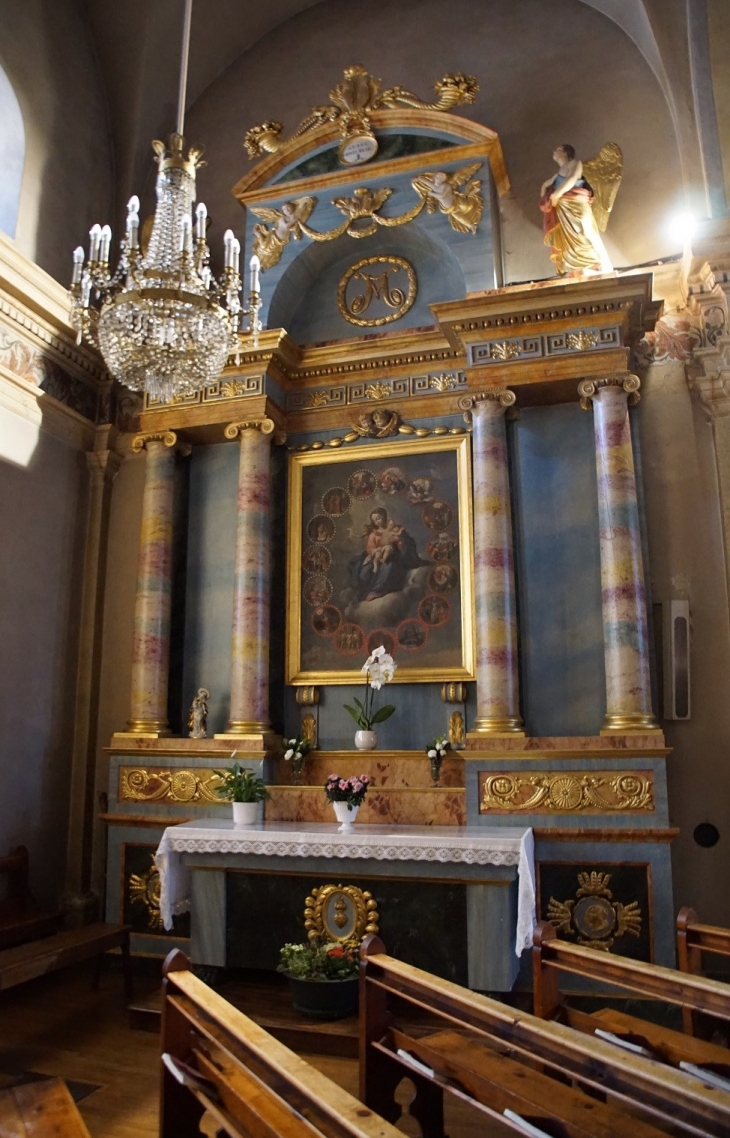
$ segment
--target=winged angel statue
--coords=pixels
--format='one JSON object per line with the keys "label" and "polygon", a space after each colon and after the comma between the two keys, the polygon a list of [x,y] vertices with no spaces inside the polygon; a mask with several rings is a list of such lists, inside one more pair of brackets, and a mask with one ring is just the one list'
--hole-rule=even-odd
{"label": "winged angel statue", "polygon": [[482,162],[476,162],[450,174],[445,172],[425,173],[413,179],[412,186],[423,199],[429,213],[433,213],[438,208],[448,216],[452,228],[459,232],[475,232],[483,210],[483,201],[480,181],[476,179],[469,180],[481,166]]}
{"label": "winged angel statue", "polygon": [[265,223],[269,221],[271,228],[258,222],[253,228],[253,251],[259,258],[262,269],[271,268],[279,262],[284,248],[292,236],[296,241],[302,238],[302,226],[308,219],[316,203],[316,198],[309,196],[283,202],[280,210],[266,207],[251,208],[251,212]]}
{"label": "winged angel statue", "polygon": [[540,208],[544,215],[544,243],[550,247],[550,255],[560,275],[579,276],[612,272],[613,268],[599,231],[605,231],[623,173],[623,156],[619,145],[608,142],[591,161],[582,162],[577,158],[574,147],[568,144],[559,145],[551,155],[559,168],[558,173],[544,182],[541,188]]}

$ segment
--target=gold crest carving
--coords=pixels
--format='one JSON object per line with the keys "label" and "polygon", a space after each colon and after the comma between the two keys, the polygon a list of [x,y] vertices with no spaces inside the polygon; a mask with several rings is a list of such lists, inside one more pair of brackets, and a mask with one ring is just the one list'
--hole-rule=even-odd
{"label": "gold crest carving", "polygon": [[[340,313],[346,321],[360,327],[376,327],[397,321],[409,311],[415,301],[417,293],[416,273],[406,258],[388,254],[363,259],[350,266],[344,274],[338,286],[337,303]],[[378,304],[386,307],[386,313],[378,310]],[[375,312],[367,315],[375,303]],[[391,392],[388,386],[386,393]]]}
{"label": "gold crest carving", "polygon": [[163,923],[160,908],[160,881],[158,869],[153,863],[144,874],[130,874],[128,885],[129,896],[132,904],[141,904],[147,909],[148,926],[153,932],[163,931]]}
{"label": "gold crest carving", "polygon": [[[461,73],[447,74],[434,85],[436,100],[428,103],[399,85],[383,90],[381,82],[360,65],[353,65],[345,70],[342,81],[330,92],[328,105],[316,107],[301,122],[292,137],[296,138],[327,123],[338,123],[344,141],[349,142],[367,139],[375,142],[367,112],[379,110],[391,110],[401,106],[423,109],[447,111],[460,104],[473,104],[479,89],[476,78]],[[274,153],[285,143],[281,136],[284,127],[279,122],[269,121],[249,129],[245,137],[244,145],[250,159],[269,153]],[[367,158],[359,158],[360,162],[377,153],[377,142],[373,149],[372,142],[366,149]],[[341,147],[341,158],[347,163],[347,158]]]}
{"label": "gold crest carving", "polygon": [[329,884],[314,889],[305,901],[304,922],[308,937],[312,941],[326,940],[340,942],[355,940],[361,941],[367,936],[379,932],[377,903],[370,892],[362,891],[359,887]]}
{"label": "gold crest carving", "polygon": [[575,937],[579,944],[608,952],[617,939],[627,934],[638,938],[641,932],[642,917],[639,902],[633,901],[626,905],[614,900],[612,892],[608,887],[611,879],[611,874],[593,871],[577,873],[579,886],[574,898],[563,901],[551,897],[548,905],[547,918],[555,927],[557,931],[567,937]]}

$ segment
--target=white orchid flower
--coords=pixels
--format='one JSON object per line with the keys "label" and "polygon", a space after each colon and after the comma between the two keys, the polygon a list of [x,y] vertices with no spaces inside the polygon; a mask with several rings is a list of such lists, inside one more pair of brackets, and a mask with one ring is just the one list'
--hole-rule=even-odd
{"label": "white orchid flower", "polygon": [[381,680],[372,678],[370,682],[371,682],[371,687],[375,690],[380,690],[383,685]]}

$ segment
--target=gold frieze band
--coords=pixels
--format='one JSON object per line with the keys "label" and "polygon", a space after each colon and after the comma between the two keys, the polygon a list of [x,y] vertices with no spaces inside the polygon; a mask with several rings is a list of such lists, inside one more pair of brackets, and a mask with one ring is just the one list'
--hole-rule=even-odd
{"label": "gold frieze band", "polygon": [[190,803],[199,802],[222,804],[223,801],[216,791],[223,782],[216,773],[208,768],[196,770],[185,769],[121,767],[119,771],[118,797],[120,801],[151,802],[169,801]]}
{"label": "gold frieze band", "polygon": [[492,774],[481,772],[479,778],[479,813],[484,814],[492,812],[586,813],[598,814],[631,811],[650,812],[654,810],[654,777],[651,771],[636,773],[632,772],[592,771],[588,772],[541,773],[522,776],[507,772]]}

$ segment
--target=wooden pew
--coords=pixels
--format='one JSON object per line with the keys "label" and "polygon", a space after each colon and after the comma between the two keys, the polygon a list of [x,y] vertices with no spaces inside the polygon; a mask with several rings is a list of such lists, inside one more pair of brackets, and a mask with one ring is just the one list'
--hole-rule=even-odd
{"label": "wooden pew", "polygon": [[57,1078],[49,1079],[25,1084],[0,1092],[0,1137],[5,1138],[91,1138],[63,1079]]}
{"label": "wooden pew", "polygon": [[661,1061],[677,1066],[683,1061],[697,1065],[716,1064],[726,1068],[730,1079],[730,1052],[724,1048],[608,1007],[590,1014],[572,1008],[561,996],[559,978],[561,974],[568,974],[599,983],[604,987],[609,985],[648,999],[672,1004],[691,1011],[708,1013],[730,1021],[730,986],[718,982],[594,949],[571,944],[558,938],[554,925],[544,920],[536,925],[533,935],[533,987],[535,1016],[550,1020],[559,1019],[580,1030],[592,1034],[599,1029],[621,1036],[635,1036],[634,1042],[646,1047]]}
{"label": "wooden pew", "polygon": [[[702,953],[708,953],[730,958],[730,930],[719,927],[702,924],[698,921],[696,912],[691,907],[682,907],[677,918],[677,963],[680,971],[694,975],[702,975]],[[698,1024],[698,1013],[692,1008],[682,1007],[684,1032],[691,1035],[695,1034]]]}
{"label": "wooden pew", "polygon": [[[402,1113],[393,1096],[400,1081],[407,1076],[417,1089],[409,1113],[420,1122],[424,1138],[444,1138],[443,1094],[455,1096],[513,1132],[525,1134],[524,1128],[504,1117],[507,1109],[546,1133],[571,1138],[646,1138],[666,1133],[725,1136],[730,1133],[730,1092],[711,1088],[687,1073],[582,1034],[560,1023],[549,1023],[388,957],[380,940],[372,936],[363,941],[360,999],[360,1097],[365,1104],[393,1123]],[[404,1000],[411,1020],[415,1007],[442,1025],[436,1032],[430,1022],[419,1031],[398,1026]]]}
{"label": "wooden pew", "polygon": [[2,899],[0,903],[0,950],[55,933],[62,925],[63,915],[60,911],[42,912],[31,893],[28,882],[29,861],[27,847],[19,846],[4,857],[0,858],[0,877],[5,879]]}
{"label": "wooden pew", "polygon": [[177,949],[169,954],[163,967],[162,1072],[160,1138],[200,1138],[199,1122],[205,1112],[211,1114],[224,1135],[241,1138],[399,1138],[403,1135],[253,1022],[192,974],[187,958]]}
{"label": "wooden pew", "polygon": [[103,954],[110,949],[121,948],[125,993],[128,1003],[133,999],[133,985],[129,944],[130,926],[97,923],[68,930],[0,951],[0,991],[69,965],[93,958],[96,963],[93,986],[97,987]]}

